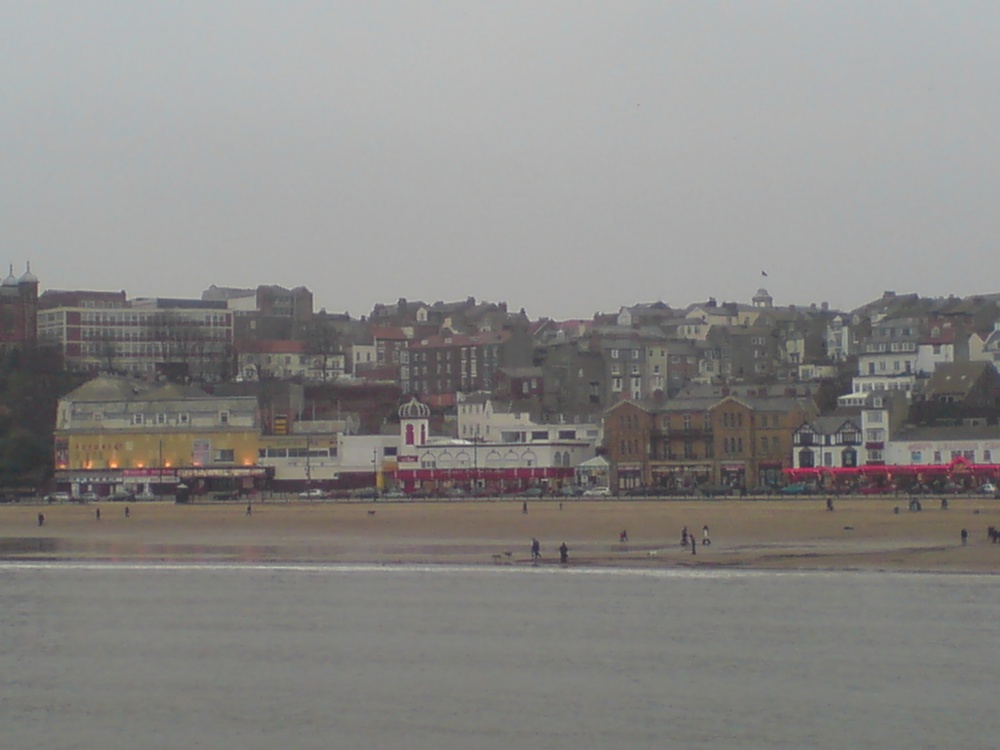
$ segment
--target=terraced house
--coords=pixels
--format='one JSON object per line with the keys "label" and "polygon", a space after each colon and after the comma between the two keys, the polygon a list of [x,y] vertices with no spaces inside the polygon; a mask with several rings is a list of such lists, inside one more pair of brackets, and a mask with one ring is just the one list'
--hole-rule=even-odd
{"label": "terraced house", "polygon": [[782,470],[792,466],[792,433],[808,417],[816,416],[816,407],[811,399],[790,397],[726,397],[720,398],[680,398],[660,402],[623,400],[606,412],[604,449],[611,464],[612,487],[620,492],[644,487],[654,491],[675,492],[691,491],[710,485],[723,485],[737,490],[777,486],[782,478]]}

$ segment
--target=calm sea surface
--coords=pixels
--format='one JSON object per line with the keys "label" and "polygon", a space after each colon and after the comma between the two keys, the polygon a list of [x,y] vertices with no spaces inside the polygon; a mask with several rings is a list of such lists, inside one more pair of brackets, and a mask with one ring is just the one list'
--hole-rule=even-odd
{"label": "calm sea surface", "polygon": [[0,748],[240,748],[396,748],[438,750],[454,748],[994,748],[1000,740],[1000,579],[994,577],[843,573],[720,573],[427,568],[63,565],[0,563]]}

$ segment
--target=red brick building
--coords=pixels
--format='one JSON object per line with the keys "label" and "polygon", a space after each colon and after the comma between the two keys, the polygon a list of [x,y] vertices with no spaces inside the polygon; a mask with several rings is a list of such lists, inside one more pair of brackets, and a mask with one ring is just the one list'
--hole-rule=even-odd
{"label": "red brick building", "polygon": [[24,274],[15,278],[12,265],[9,274],[0,285],[0,348],[35,342],[37,337],[38,279],[30,272],[30,265]]}

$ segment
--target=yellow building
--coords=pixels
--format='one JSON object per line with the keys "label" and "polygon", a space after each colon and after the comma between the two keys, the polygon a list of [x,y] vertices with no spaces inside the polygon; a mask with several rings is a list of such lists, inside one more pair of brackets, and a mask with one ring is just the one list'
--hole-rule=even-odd
{"label": "yellow building", "polygon": [[217,397],[191,386],[152,384],[131,378],[99,376],[69,394],[59,402],[55,432],[55,482],[77,496],[90,491],[102,496],[117,492],[172,494],[177,484],[186,483],[195,494],[203,492],[236,492],[251,489],[270,473],[258,462],[260,435],[256,397]]}

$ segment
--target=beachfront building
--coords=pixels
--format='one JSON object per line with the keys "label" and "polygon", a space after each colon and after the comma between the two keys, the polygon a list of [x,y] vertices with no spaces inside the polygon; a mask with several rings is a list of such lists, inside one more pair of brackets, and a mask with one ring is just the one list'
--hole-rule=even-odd
{"label": "beachfront building", "polygon": [[486,392],[479,392],[469,394],[457,393],[457,414],[458,436],[462,440],[513,443],[530,443],[586,440],[595,448],[601,443],[601,424],[576,417],[556,416],[552,421],[540,422],[533,417],[526,403],[503,401]]}
{"label": "beachfront building", "polygon": [[172,494],[179,483],[185,483],[194,493],[244,491],[263,486],[271,473],[257,463],[260,431],[256,398],[244,396],[215,397],[193,386],[153,384],[131,377],[99,376],[59,400],[55,429],[55,480],[58,488],[70,491],[76,496],[89,491],[101,496],[119,492]]}
{"label": "beachfront building", "polygon": [[539,429],[537,439],[530,439],[530,431],[511,431],[486,438],[437,438],[430,434],[430,407],[414,399],[399,408],[400,438],[392,479],[409,492],[436,491],[451,489],[497,494],[537,487],[547,492],[553,492],[574,482],[574,467],[593,456],[594,443],[586,438],[552,438],[552,431]]}
{"label": "beachfront building", "polygon": [[708,485],[723,485],[736,491],[779,484],[783,470],[792,466],[792,432],[804,421],[815,416],[816,407],[810,398],[730,396],[721,397],[690,397],[656,401],[623,401],[611,407],[606,414],[604,429],[604,453],[611,462],[611,486],[614,491],[643,490],[651,492],[689,492]]}
{"label": "beachfront building", "polygon": [[807,421],[794,431],[792,439],[793,445],[792,462],[793,468],[854,468],[858,466],[858,457],[861,446],[862,431],[860,417],[831,415],[815,417]]}

